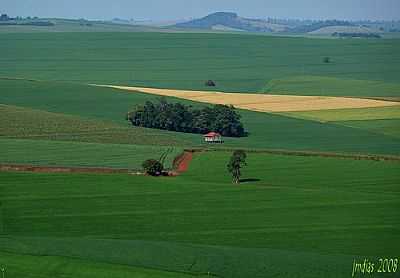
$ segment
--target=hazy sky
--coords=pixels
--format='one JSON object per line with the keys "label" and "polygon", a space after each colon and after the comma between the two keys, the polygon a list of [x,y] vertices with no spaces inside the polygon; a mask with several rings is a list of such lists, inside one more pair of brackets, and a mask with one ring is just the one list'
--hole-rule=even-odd
{"label": "hazy sky", "polygon": [[200,17],[216,11],[232,11],[246,17],[260,18],[273,17],[277,18],[324,19],[347,19],[351,20],[360,19],[400,19],[400,0],[143,0],[26,0],[0,0],[0,12],[16,16],[60,17],[69,18],[110,19],[116,17],[128,19],[132,18],[138,20],[150,19],[155,20],[183,19],[185,18]]}

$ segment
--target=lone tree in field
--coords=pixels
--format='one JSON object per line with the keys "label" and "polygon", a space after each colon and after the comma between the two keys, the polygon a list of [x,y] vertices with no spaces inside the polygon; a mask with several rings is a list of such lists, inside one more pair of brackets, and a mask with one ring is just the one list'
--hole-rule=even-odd
{"label": "lone tree in field", "polygon": [[247,165],[246,160],[247,156],[245,152],[241,150],[238,150],[234,151],[227,166],[228,171],[231,173],[232,177],[232,182],[238,184],[240,183],[241,169],[242,167]]}
{"label": "lone tree in field", "polygon": [[164,168],[163,164],[159,161],[154,159],[150,159],[143,162],[142,166],[146,174],[153,176],[160,176],[162,173],[164,169]]}
{"label": "lone tree in field", "polygon": [[330,63],[331,62],[331,58],[329,57],[324,57],[323,62],[326,63]]}
{"label": "lone tree in field", "polygon": [[213,80],[209,80],[205,82],[205,85],[209,87],[215,87],[216,85],[216,84]]}

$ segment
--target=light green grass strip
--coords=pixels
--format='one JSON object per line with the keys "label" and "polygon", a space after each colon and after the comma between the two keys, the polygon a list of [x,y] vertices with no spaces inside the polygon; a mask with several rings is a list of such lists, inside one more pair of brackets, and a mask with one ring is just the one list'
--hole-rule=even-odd
{"label": "light green grass strip", "polygon": [[390,119],[400,119],[400,104],[399,106],[395,106],[375,108],[368,108],[346,109],[323,110],[317,111],[291,112],[280,113],[280,114],[291,117],[322,122],[347,121],[371,120]]}
{"label": "light green grass strip", "polygon": [[338,124],[350,127],[368,130],[375,133],[387,135],[395,137],[400,138],[400,119],[384,119],[382,120],[378,120],[356,121],[346,121],[338,122]]}
{"label": "light green grass strip", "polygon": [[[366,96],[396,96],[400,90],[400,84],[391,82],[343,78],[325,76],[306,75],[302,76],[294,76],[270,80],[262,90],[262,92],[283,93],[281,94],[296,95],[347,96],[359,97]],[[335,65],[324,65],[328,68]]]}

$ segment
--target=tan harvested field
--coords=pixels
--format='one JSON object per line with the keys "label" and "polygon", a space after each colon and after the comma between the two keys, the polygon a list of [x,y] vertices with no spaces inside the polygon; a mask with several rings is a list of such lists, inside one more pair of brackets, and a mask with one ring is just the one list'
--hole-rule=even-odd
{"label": "tan harvested field", "polygon": [[108,85],[94,85],[97,86],[106,87],[133,92],[139,92],[163,96],[175,97],[188,100],[206,103],[232,105],[238,108],[255,111],[264,112],[284,112],[305,111],[352,108],[368,108],[392,106],[400,106],[399,102],[369,99],[338,97],[314,96],[302,96],[282,95],[260,94],[232,93],[228,93],[204,91],[179,90],[122,86]]}

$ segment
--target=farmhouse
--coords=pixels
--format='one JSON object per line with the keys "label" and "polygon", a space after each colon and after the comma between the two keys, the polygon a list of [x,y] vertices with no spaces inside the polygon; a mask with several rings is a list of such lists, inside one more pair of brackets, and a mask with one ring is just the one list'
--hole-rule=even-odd
{"label": "farmhouse", "polygon": [[223,143],[222,137],[220,133],[212,132],[209,133],[204,135],[203,138],[204,136],[204,141],[208,143]]}

